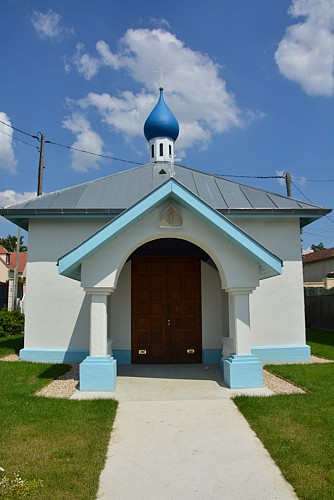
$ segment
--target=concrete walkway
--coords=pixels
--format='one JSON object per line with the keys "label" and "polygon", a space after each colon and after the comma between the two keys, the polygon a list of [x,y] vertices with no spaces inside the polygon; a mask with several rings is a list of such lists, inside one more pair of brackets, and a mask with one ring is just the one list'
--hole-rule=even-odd
{"label": "concrete walkway", "polygon": [[267,395],[272,393],[267,389],[232,391],[224,386],[221,372],[215,366],[191,365],[167,365],[163,366],[132,366],[119,368],[116,393],[92,394],[76,392],[74,399],[82,399],[86,397],[109,397],[113,395],[120,402],[108,450],[106,465],[101,474],[98,499],[141,500],[225,499],[251,500],[296,499],[293,489],[283,478],[280,471],[230,399],[236,393]]}

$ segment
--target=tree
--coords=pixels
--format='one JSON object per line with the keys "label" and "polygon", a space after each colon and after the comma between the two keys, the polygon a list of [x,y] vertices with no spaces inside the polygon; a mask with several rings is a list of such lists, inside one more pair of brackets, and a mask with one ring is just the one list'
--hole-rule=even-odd
{"label": "tree", "polygon": [[322,242],[317,245],[311,245],[311,250],[313,250],[315,252],[320,251],[325,249],[324,245]]}
{"label": "tree", "polygon": [[[9,235],[5,238],[0,238],[0,245],[2,245],[7,251],[11,252],[15,252],[16,250],[17,241],[17,237],[12,235]],[[27,251],[27,247],[23,244],[23,238],[21,235],[20,240],[20,252],[25,252]]]}

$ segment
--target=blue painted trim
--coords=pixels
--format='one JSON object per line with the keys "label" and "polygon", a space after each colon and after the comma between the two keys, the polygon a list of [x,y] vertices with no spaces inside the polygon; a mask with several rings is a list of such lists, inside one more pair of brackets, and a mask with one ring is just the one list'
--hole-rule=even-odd
{"label": "blue painted trim", "polygon": [[79,365],[80,387],[80,391],[114,391],[116,387],[116,379],[117,367],[116,360],[109,356],[101,357],[93,357],[89,356]]}
{"label": "blue painted trim", "polygon": [[261,361],[253,355],[237,355],[233,354],[223,361],[224,383],[230,388],[254,388],[263,387],[263,370]]}
{"label": "blue painted trim", "polygon": [[131,350],[114,350],[113,348],[113,356],[116,360],[118,365],[131,365]]}
{"label": "blue painted trim", "polygon": [[202,363],[205,364],[219,364],[221,359],[222,353],[222,349],[203,349],[202,352]]}
{"label": "blue painted trim", "polygon": [[111,222],[102,228],[76,248],[63,256],[58,261],[58,273],[76,279],[78,275],[78,269],[84,260],[121,234],[123,231],[133,225],[138,219],[143,217],[147,212],[152,210],[160,203],[164,201],[170,194],[170,181],[168,181],[124,212],[117,217]]}
{"label": "blue painted trim", "polygon": [[301,362],[306,361],[310,361],[311,350],[308,345],[303,344],[301,345],[289,345],[267,346],[256,346],[251,349],[251,352],[261,360],[263,364],[291,363]]}
{"label": "blue painted trim", "polygon": [[25,348],[20,350],[20,359],[24,361],[56,363],[78,363],[82,362],[89,353],[89,351],[84,349],[71,349],[67,350],[49,349],[37,349]]}
{"label": "blue painted trim", "polygon": [[265,264],[265,267],[269,266],[274,273],[270,276],[282,274],[282,261],[236,225],[224,216],[201,200],[188,190],[172,179],[177,184],[173,187],[173,194],[175,193],[178,202],[203,219],[209,224],[221,231],[226,239],[230,241],[254,259],[260,264]]}
{"label": "blue painted trim", "polygon": [[260,264],[262,277],[279,275],[282,271],[282,261],[224,216],[208,205],[174,179],[170,179],[98,231],[88,239],[76,248],[58,259],[59,273],[73,279],[80,280],[82,262],[118,236],[146,214],[169,198],[176,201],[222,233],[223,237],[230,241],[253,259]]}

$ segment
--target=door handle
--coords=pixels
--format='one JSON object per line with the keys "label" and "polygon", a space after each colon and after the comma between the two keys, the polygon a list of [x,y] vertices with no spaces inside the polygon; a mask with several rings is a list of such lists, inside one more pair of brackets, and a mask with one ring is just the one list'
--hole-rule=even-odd
{"label": "door handle", "polygon": [[171,322],[171,321],[169,318],[167,321],[167,325],[170,326]]}

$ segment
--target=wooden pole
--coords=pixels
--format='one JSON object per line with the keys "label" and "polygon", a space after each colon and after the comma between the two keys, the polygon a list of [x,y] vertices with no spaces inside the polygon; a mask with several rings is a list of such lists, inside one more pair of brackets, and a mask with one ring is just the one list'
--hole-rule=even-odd
{"label": "wooden pole", "polygon": [[39,160],[38,179],[37,196],[38,196],[42,195],[43,187],[43,179],[44,159],[44,147],[45,139],[44,134],[40,134],[40,139],[39,137],[40,143],[40,147],[39,151],[40,155]]}
{"label": "wooden pole", "polygon": [[285,176],[286,186],[287,196],[290,197],[292,196],[291,187],[291,174],[289,172],[285,172]]}

